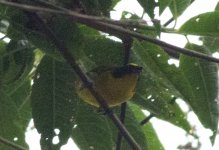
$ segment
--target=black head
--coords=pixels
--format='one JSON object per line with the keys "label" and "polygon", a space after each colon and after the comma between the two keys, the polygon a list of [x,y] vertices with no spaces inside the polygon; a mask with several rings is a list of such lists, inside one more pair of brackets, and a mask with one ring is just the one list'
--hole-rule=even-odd
{"label": "black head", "polygon": [[115,78],[119,78],[129,73],[134,73],[138,74],[142,71],[142,67],[139,66],[135,64],[130,64],[120,67],[115,68],[112,73]]}

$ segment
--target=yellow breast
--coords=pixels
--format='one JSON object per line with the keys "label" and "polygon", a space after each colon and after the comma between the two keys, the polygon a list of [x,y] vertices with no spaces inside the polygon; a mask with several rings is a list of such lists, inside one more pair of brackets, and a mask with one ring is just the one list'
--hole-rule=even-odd
{"label": "yellow breast", "polygon": [[[130,99],[134,94],[135,89],[137,80],[138,80],[139,73],[129,73],[124,75],[124,76],[116,78],[112,75],[111,71],[105,71],[105,72],[98,75],[93,75],[95,76],[89,77],[93,80],[94,86],[98,93],[102,95],[103,97],[107,102],[110,107],[112,107],[120,104]],[[76,86],[76,90],[80,98],[82,99],[86,102],[94,106],[99,107],[99,104],[87,88],[79,81],[77,81]]]}

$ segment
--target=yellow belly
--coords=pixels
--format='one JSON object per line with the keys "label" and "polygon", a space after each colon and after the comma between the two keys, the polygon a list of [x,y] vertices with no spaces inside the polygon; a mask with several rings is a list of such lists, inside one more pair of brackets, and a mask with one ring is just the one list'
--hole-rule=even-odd
{"label": "yellow belly", "polygon": [[[106,72],[107,73],[103,73],[97,77],[91,78],[93,80],[94,86],[97,92],[102,95],[102,96],[107,102],[110,107],[112,107],[120,104],[128,100],[132,97],[133,97],[136,85],[137,80],[138,78],[138,74],[133,73],[125,75],[121,78],[114,78],[110,73]],[[80,81],[76,81],[78,82],[76,85],[76,90],[80,98],[84,100],[86,102],[94,106],[99,107],[99,105],[95,98],[93,96],[88,89],[84,86],[82,84]]]}

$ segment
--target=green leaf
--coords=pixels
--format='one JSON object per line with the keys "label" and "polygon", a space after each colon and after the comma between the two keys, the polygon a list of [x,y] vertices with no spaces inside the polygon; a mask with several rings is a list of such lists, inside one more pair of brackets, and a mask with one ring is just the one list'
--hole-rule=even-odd
{"label": "green leaf", "polygon": [[60,16],[56,17],[53,17],[53,19],[51,19],[51,23],[50,21],[48,25],[50,27],[52,31],[59,40],[71,51],[74,56],[75,57],[77,58],[80,53],[80,48],[82,47],[83,43],[84,40],[82,35],[77,25],[77,24],[70,19],[68,18],[64,18]]}
{"label": "green leaf", "polygon": [[215,8],[215,11],[218,11],[219,9],[219,2],[218,2]]}
{"label": "green leaf", "polygon": [[[5,12],[8,7],[4,5],[0,5],[0,13],[1,15],[5,13]],[[2,20],[2,17],[1,18]]]}
{"label": "green leaf", "polygon": [[159,47],[155,45],[144,42],[135,41],[133,49],[134,51],[134,59],[139,65],[143,67],[143,71],[141,74],[139,82],[137,87],[135,96],[133,98],[133,102],[146,109],[160,118],[170,122],[184,129],[188,132],[191,128],[188,122],[185,118],[185,114],[182,111],[178,106],[178,105],[172,102],[175,97],[183,97],[178,89],[178,85],[174,82],[173,78],[177,80],[181,77],[178,69],[174,66],[167,63],[169,56]]}
{"label": "green leaf", "polygon": [[[8,61],[7,60],[2,58],[1,56],[0,58],[0,82],[4,82],[2,81],[4,76],[4,75],[8,68]],[[4,53],[5,53],[7,44],[3,41],[0,41],[0,55],[2,56]],[[2,88],[2,84],[0,87],[1,88]]]}
{"label": "green leaf", "polygon": [[[38,48],[42,50],[47,54],[60,61],[63,61],[63,59],[53,42],[55,42],[49,38],[45,33],[44,27],[37,21],[33,18],[35,17],[30,14],[19,11],[17,13],[10,15],[10,25],[7,34],[11,39],[27,39],[34,45]],[[82,42],[83,37],[80,33],[80,31],[74,21],[73,21],[68,18],[57,16],[53,16],[55,17],[50,17],[46,18],[47,21],[47,25],[54,34],[72,53],[75,57],[79,57],[80,55],[80,51],[79,53],[80,48],[83,44]]]}
{"label": "green leaf", "polygon": [[[128,106],[126,111],[125,126],[129,132],[141,148],[143,150],[148,150],[147,142],[150,142],[148,141],[147,140],[147,135],[145,135],[143,129],[141,125],[140,127],[140,120],[137,119],[135,115],[134,110],[130,109],[132,108]],[[109,119],[109,123],[111,128],[111,132],[113,133],[113,137],[114,143],[116,143],[118,132],[117,128],[115,128],[115,125]],[[122,141],[121,150],[124,150],[131,149],[130,145],[128,144],[126,140],[124,140]],[[117,107],[117,108],[114,109],[114,110],[117,115],[118,117],[120,112],[119,107]],[[139,107],[137,108],[141,111],[139,108]]]}
{"label": "green leaf", "polygon": [[[147,139],[147,144],[148,150],[164,150],[164,148],[162,144],[161,144],[157,135],[151,123],[149,121],[148,123],[140,127],[143,131],[142,131]],[[146,118],[145,114],[142,111],[138,106],[131,103],[129,103],[129,107],[137,120],[138,120],[138,123],[142,120]]]}
{"label": "green leaf", "polygon": [[212,53],[217,52],[219,52],[219,38],[217,37],[201,37],[201,41],[203,41],[203,45],[208,49],[210,49],[208,50]]}
{"label": "green leaf", "polygon": [[[83,46],[82,40],[83,42],[83,37],[80,33],[80,31],[77,26],[72,20],[58,16],[59,17],[53,17],[47,25],[58,39],[70,50],[73,55],[77,58],[80,56],[80,51],[82,44]],[[63,59],[53,42],[48,35],[44,34],[43,29],[39,30],[40,31],[32,29],[33,30],[28,32],[26,31],[25,33],[28,39],[38,48],[42,50],[47,54],[60,61],[63,61]],[[42,27],[39,25],[35,25],[38,27],[36,28]]]}
{"label": "green leaf", "polygon": [[16,66],[16,71],[14,76],[15,76],[13,80],[10,82],[15,82],[17,80],[21,80],[25,78],[31,70],[33,66],[34,57],[33,48],[28,44],[30,43],[25,43],[25,41],[17,41],[11,40],[8,44],[6,48],[7,53],[4,55],[10,55],[8,56],[13,58],[11,58],[13,62]]}
{"label": "green leaf", "polygon": [[[98,0],[98,4],[99,2],[98,7],[101,11],[101,16],[102,14],[109,17],[109,14],[111,10],[110,9],[112,4],[112,0],[108,0],[102,1],[104,0]],[[94,0],[90,0],[92,1]]]}
{"label": "green leaf", "polygon": [[171,4],[169,6],[170,9],[173,15],[173,16],[175,19],[179,17],[186,9],[191,3],[191,0],[172,0]]}
{"label": "green leaf", "polygon": [[31,82],[28,78],[26,81],[22,83],[22,84],[14,93],[10,95],[12,99],[13,99],[15,104],[16,104],[17,108],[22,107],[22,106],[25,102],[26,98],[27,100],[30,95],[31,91],[31,83],[29,82]]}
{"label": "green leaf", "polygon": [[155,14],[154,15],[154,10],[156,6],[156,4],[155,0],[138,0],[139,4],[142,6],[144,10],[150,17],[151,18],[153,19]]}
{"label": "green leaf", "polygon": [[20,126],[21,126],[23,130],[23,134],[25,132],[28,125],[32,116],[31,112],[32,112],[30,105],[30,101],[31,87],[31,82],[28,78],[11,96],[11,98],[14,102],[16,105],[18,112],[19,116]]}
{"label": "green leaf", "polygon": [[123,47],[121,43],[106,38],[102,36],[98,36],[94,35],[95,36],[88,36],[84,38],[86,42],[85,44],[84,42],[84,49],[83,47],[84,56],[80,59],[81,61],[87,70],[89,70],[101,65],[106,66],[119,66],[123,65],[124,58]]}
{"label": "green leaf", "polygon": [[163,12],[170,4],[173,0],[159,0],[158,4],[159,2],[159,14],[161,15]]}
{"label": "green leaf", "polygon": [[[139,48],[134,50],[141,53],[135,56],[141,56],[142,61],[144,61],[143,67],[150,73],[149,71],[155,72],[152,78],[149,76],[141,81],[142,86],[137,91],[135,99],[137,99],[133,102],[139,103],[145,108],[156,114],[157,113],[159,114],[163,112],[174,112],[174,117],[177,113],[182,114],[177,108],[172,106],[165,103],[168,99],[164,96],[170,94],[175,97],[179,97],[185,100],[192,108],[199,118],[202,123],[206,128],[210,128],[214,133],[213,139],[214,139],[216,128],[217,130],[218,110],[218,106],[215,100],[217,95],[217,71],[216,64],[200,60],[185,56],[182,56],[180,63],[180,69],[170,65],[168,66],[164,63],[168,61],[166,57],[162,52],[156,53],[160,55],[160,59],[155,59],[158,65],[154,66],[152,61],[147,56],[145,51],[151,52],[158,51],[156,48],[151,48],[147,45],[142,51],[142,53]],[[170,81],[166,83],[171,87],[167,87],[168,91],[162,88],[162,84],[159,86],[159,78],[154,78],[159,75],[159,72],[155,70],[159,66],[162,73],[160,76],[164,79]],[[180,125],[188,132],[190,127],[185,119],[179,115],[178,121],[174,120],[176,124],[180,119]],[[154,82],[146,81],[148,80],[152,80],[156,81],[158,85],[156,89],[156,84],[150,84]],[[157,95],[164,99],[160,100],[155,97]],[[193,46],[189,48],[196,49],[198,48]],[[161,95],[163,90],[164,93],[165,91],[165,95]],[[154,98],[153,103],[149,101]],[[164,109],[166,105],[168,108]],[[174,123],[172,119],[170,122]],[[206,50],[203,51],[206,53]],[[145,89],[149,88],[149,90]],[[157,100],[159,101],[156,103]],[[143,74],[144,77],[144,71]]]}
{"label": "green leaf", "polygon": [[90,37],[92,40],[92,38],[96,38],[100,36],[101,35],[99,31],[94,29],[95,28],[92,28],[82,24],[79,24],[78,26],[81,34],[84,35],[85,39],[83,40],[86,41],[86,37]]}
{"label": "green leaf", "polygon": [[[182,55],[180,58],[180,69],[182,72],[184,76],[184,80],[187,84],[187,86],[186,90],[180,91],[184,93],[183,94],[185,98],[184,100],[188,102],[199,119],[204,126],[205,127],[211,129],[213,133],[212,137],[211,138],[213,144],[214,140],[217,133],[219,110],[217,99],[218,89],[218,83],[217,66],[215,63],[204,60],[203,60]],[[188,47],[196,50],[199,51],[209,54],[209,51],[208,51],[202,47],[195,45],[188,45]]]}
{"label": "green leaf", "polygon": [[[175,90],[174,86],[171,85],[169,80],[168,79],[162,71],[162,67],[167,67],[168,65],[167,63],[168,57],[163,51],[163,50],[156,46],[155,45],[144,42],[135,41],[133,47],[134,52],[133,50],[134,55],[132,55],[134,60],[134,62],[136,62],[141,66],[143,67],[143,72],[141,73],[140,80],[138,83],[136,96],[138,97],[134,98],[135,99],[144,99],[145,106],[143,103],[143,106],[150,110],[159,116],[160,115],[164,117],[165,118],[170,115],[168,109],[168,103],[170,102],[171,98],[168,91],[172,91],[173,95],[179,95],[178,91]],[[169,100],[167,99],[165,98],[169,98]],[[161,61],[158,60],[161,59]]]}
{"label": "green leaf", "polygon": [[154,20],[155,14],[155,7],[157,7],[157,2],[154,0],[138,0],[139,4],[143,7],[144,10],[149,16],[151,18],[155,28],[156,32],[157,35],[160,36],[161,30],[161,28],[160,21],[156,20]]}
{"label": "green leaf", "polygon": [[[44,149],[48,148],[57,149],[64,144],[65,144],[70,136],[73,124],[71,120],[74,110],[74,103],[75,103],[73,91],[74,91],[74,84],[75,76],[70,67],[66,63],[62,63],[55,60],[49,57],[44,57],[38,67],[36,71],[32,92],[31,98],[32,102],[32,113],[35,125],[39,133],[41,133],[41,147]],[[53,144],[52,140],[55,136],[59,136],[59,144]],[[58,129],[60,132],[58,135],[54,132],[54,129]]]}
{"label": "green leaf", "polygon": [[[0,92],[0,125],[0,136],[7,140],[22,146],[24,147],[28,147],[27,146],[25,142],[24,130],[22,130],[21,126],[20,128],[19,119],[17,108],[15,104],[12,100],[6,93],[6,92],[1,89]],[[0,149],[4,150],[3,149],[11,150],[13,149],[3,144],[0,144]]]}
{"label": "green leaf", "polygon": [[108,16],[109,16],[109,14],[110,8],[112,4],[112,0],[104,0],[106,1],[98,0],[81,0],[80,3],[81,6],[82,4],[83,8],[81,8],[87,14],[99,16],[103,15]]}
{"label": "green leaf", "polygon": [[111,130],[105,115],[102,114],[97,112],[97,109],[92,107],[87,104],[86,104],[81,100],[80,99],[75,107],[75,114],[73,117],[75,124],[72,130],[72,137],[75,142],[80,149],[87,149],[108,150],[112,150],[115,144],[113,142]]}
{"label": "green leaf", "polygon": [[112,0],[111,10],[112,9],[118,4],[119,1],[120,3],[120,0]]}
{"label": "green leaf", "polygon": [[23,11],[19,9],[16,9],[9,7],[5,10],[5,12],[1,14],[3,19],[5,19],[9,24],[7,29],[6,34],[10,39],[17,40],[25,39],[24,32],[25,34],[25,29],[26,31],[28,30],[24,28],[26,27],[24,26],[28,23],[28,19],[27,17]]}
{"label": "green leaf", "polygon": [[24,41],[17,41],[11,40],[6,46],[5,44],[5,48],[2,48],[1,51],[2,55],[0,56],[1,66],[1,78],[2,86],[6,86],[8,88],[5,88],[5,89],[8,94],[12,94],[19,86],[24,83],[26,79],[31,70],[32,70],[33,66],[34,57],[33,48],[32,48]]}
{"label": "green leaf", "polygon": [[210,12],[201,14],[192,18],[182,25],[178,32],[178,33],[185,34],[199,35],[204,36],[218,36],[219,34],[219,12],[217,11],[213,12]]}

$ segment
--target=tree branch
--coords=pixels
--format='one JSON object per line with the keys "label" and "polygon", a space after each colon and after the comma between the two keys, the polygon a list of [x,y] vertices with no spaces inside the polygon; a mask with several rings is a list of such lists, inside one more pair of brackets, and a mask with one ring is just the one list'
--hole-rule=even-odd
{"label": "tree branch", "polygon": [[49,13],[62,15],[69,16],[73,19],[79,22],[87,25],[94,28],[107,33],[111,33],[115,35],[121,34],[134,37],[138,39],[147,41],[160,46],[186,55],[203,59],[214,62],[219,63],[219,59],[216,58],[211,56],[184,48],[181,48],[153,38],[144,35],[136,32],[125,29],[122,27],[108,23],[105,23],[106,19],[110,22],[114,20],[109,19],[101,18],[103,17],[90,16],[71,11],[63,11],[45,8],[40,7],[36,7],[28,5],[14,3],[12,2],[0,1],[0,3],[9,6],[15,7],[26,10],[34,12],[38,11],[39,12],[45,12]]}
{"label": "tree branch", "polygon": [[3,144],[13,148],[16,150],[27,150],[27,149],[19,145],[15,144],[15,143],[8,140],[0,136],[0,143],[4,143]]}

